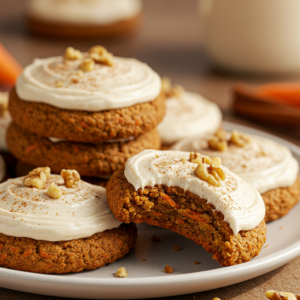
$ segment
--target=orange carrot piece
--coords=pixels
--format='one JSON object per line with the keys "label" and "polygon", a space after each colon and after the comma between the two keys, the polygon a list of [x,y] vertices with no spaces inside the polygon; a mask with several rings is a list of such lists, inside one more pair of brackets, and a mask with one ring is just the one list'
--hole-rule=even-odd
{"label": "orange carrot piece", "polygon": [[268,84],[260,86],[257,90],[258,97],[259,96],[264,97],[279,103],[284,103],[296,106],[300,106],[300,84],[296,83],[271,83],[273,84]]}
{"label": "orange carrot piece", "polygon": [[0,44],[0,84],[2,84],[8,86],[13,86],[15,83],[17,78],[21,72],[22,71],[22,67],[21,66],[8,51],[4,48],[2,44]]}
{"label": "orange carrot piece", "polygon": [[180,206],[178,205],[167,195],[163,193],[162,193],[161,197],[163,200],[165,202],[171,206],[174,207],[178,208]]}
{"label": "orange carrot piece", "polygon": [[186,211],[181,211],[180,213],[185,216],[191,219],[193,219],[199,222],[205,222],[205,219],[201,218],[201,213],[195,212],[189,209],[186,209]]}
{"label": "orange carrot piece", "polygon": [[0,245],[0,251],[3,247],[3,244],[1,242]]}
{"label": "orange carrot piece", "polygon": [[163,216],[163,214],[158,212],[154,213],[155,216]]}
{"label": "orange carrot piece", "polygon": [[28,147],[25,151],[26,154],[28,154],[32,151],[38,146],[36,145],[32,145]]}
{"label": "orange carrot piece", "polygon": [[26,258],[31,254],[32,254],[32,251],[30,250],[26,250],[28,251],[24,252],[23,256]]}
{"label": "orange carrot piece", "polygon": [[45,267],[45,269],[47,269],[53,266],[51,265],[53,264],[47,264]]}
{"label": "orange carrot piece", "polygon": [[45,258],[49,258],[50,257],[47,253],[43,252],[41,252],[41,256]]}
{"label": "orange carrot piece", "polygon": [[83,122],[80,123],[83,128],[89,128],[89,126]]}
{"label": "orange carrot piece", "polygon": [[17,248],[14,247],[10,247],[10,249],[14,252],[16,252]]}

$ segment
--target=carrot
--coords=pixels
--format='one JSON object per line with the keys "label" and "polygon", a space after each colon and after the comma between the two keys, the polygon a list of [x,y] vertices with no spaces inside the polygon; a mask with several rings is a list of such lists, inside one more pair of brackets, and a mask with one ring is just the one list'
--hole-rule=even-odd
{"label": "carrot", "polygon": [[163,193],[162,192],[161,197],[163,200],[163,202],[165,202],[171,206],[174,207],[178,208],[180,206],[178,205],[167,195]]}
{"label": "carrot", "polygon": [[17,78],[21,72],[22,71],[22,67],[20,65],[8,51],[4,48],[2,44],[0,44],[0,84],[2,84],[8,86],[12,86],[14,85]]}
{"label": "carrot", "polygon": [[26,250],[28,251],[24,252],[23,256],[26,258],[31,254],[32,254],[31,250]]}
{"label": "carrot", "polygon": [[163,214],[158,212],[154,213],[155,216],[163,216]]}
{"label": "carrot", "polygon": [[50,257],[47,253],[43,252],[41,252],[41,256],[45,258],[49,258]]}
{"label": "carrot", "polygon": [[45,267],[45,269],[47,269],[53,266],[51,265],[53,264],[47,264]]}
{"label": "carrot", "polygon": [[257,89],[257,93],[259,97],[264,97],[272,101],[279,103],[283,103],[296,106],[300,106],[300,84],[296,83],[273,83],[269,84],[262,85]]}
{"label": "carrot", "polygon": [[78,147],[74,145],[73,146],[74,152],[79,152],[80,151]]}
{"label": "carrot", "polygon": [[81,121],[80,123],[83,128],[89,128],[89,126],[83,122]]}
{"label": "carrot", "polygon": [[38,146],[36,145],[32,145],[28,147],[27,148],[25,151],[26,154],[28,154],[32,151]]}
{"label": "carrot", "polygon": [[187,210],[181,210],[180,213],[185,216],[191,219],[195,220],[199,222],[205,222],[205,219],[201,218],[201,213],[195,212],[189,209],[185,209]]}
{"label": "carrot", "polygon": [[13,247],[10,247],[13,252],[16,252],[17,248]]}

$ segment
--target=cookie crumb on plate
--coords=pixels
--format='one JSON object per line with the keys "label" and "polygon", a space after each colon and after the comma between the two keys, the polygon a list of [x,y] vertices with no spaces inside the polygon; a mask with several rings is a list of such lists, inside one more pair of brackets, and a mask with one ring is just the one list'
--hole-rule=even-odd
{"label": "cookie crumb on plate", "polygon": [[173,273],[173,269],[167,264],[164,270],[162,270],[168,274]]}
{"label": "cookie crumb on plate", "polygon": [[173,245],[172,251],[177,251],[181,250],[181,247],[177,245],[175,245],[174,247]]}
{"label": "cookie crumb on plate", "polygon": [[120,267],[116,273],[115,272],[115,277],[117,277],[124,278],[128,276],[128,272],[126,271],[125,267]]}
{"label": "cookie crumb on plate", "polygon": [[151,239],[152,242],[161,242],[161,239],[155,235],[153,235]]}

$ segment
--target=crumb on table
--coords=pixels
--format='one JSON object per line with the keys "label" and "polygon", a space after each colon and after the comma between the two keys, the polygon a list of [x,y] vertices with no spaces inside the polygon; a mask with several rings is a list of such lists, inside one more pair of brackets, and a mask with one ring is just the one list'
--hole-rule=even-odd
{"label": "crumb on table", "polygon": [[194,264],[197,265],[202,264],[198,261],[194,261]]}
{"label": "crumb on table", "polygon": [[142,261],[146,261],[146,259],[142,259]]}
{"label": "crumb on table", "polygon": [[128,276],[128,272],[126,271],[125,267],[120,267],[116,273],[115,272],[115,277],[117,277],[124,278]]}
{"label": "crumb on table", "polygon": [[173,269],[167,264],[164,270],[162,270],[168,274],[173,273]]}
{"label": "crumb on table", "polygon": [[177,245],[173,246],[172,252],[173,251],[177,251],[181,250],[181,247]]}

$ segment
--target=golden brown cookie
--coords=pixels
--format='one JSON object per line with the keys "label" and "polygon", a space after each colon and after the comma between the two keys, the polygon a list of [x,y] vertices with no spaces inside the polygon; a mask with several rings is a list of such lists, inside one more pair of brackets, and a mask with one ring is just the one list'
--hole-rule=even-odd
{"label": "golden brown cookie", "polygon": [[265,221],[268,222],[273,221],[285,215],[292,209],[294,205],[298,203],[300,198],[300,180],[299,175],[295,182],[292,186],[285,188],[278,188],[267,192],[261,195],[265,203],[266,208],[266,212]]}
{"label": "golden brown cookie", "polygon": [[146,132],[151,130],[162,120],[165,113],[165,98],[162,94],[152,101],[120,109],[92,112],[60,109],[46,104],[26,101],[21,100],[17,95],[14,88],[10,93],[9,109],[15,123],[23,129],[42,136],[59,138],[77,142],[93,143],[100,142],[107,140],[128,138],[133,136],[136,137]]}
{"label": "golden brown cookie", "polygon": [[123,167],[127,159],[140,152],[145,149],[160,149],[161,145],[160,139],[156,129],[154,129],[139,136],[135,139],[123,142],[119,142],[109,143],[111,142],[93,144],[89,143],[79,143],[66,141],[54,142],[45,137],[30,133],[12,122],[7,133],[7,140],[8,146],[13,155],[23,162],[33,166],[46,165],[50,167],[53,173],[59,173],[64,168],[71,169],[75,169],[83,176],[98,176],[109,175],[118,169]]}
{"label": "golden brown cookie", "polygon": [[0,233],[0,267],[9,268],[23,271],[39,273],[55,273],[59,274],[73,272],[79,272],[83,270],[90,270],[98,268],[114,262],[127,254],[134,245],[137,237],[137,233],[135,224],[121,224],[118,228],[105,231],[101,233],[97,233],[87,238],[83,238],[69,241],[51,242],[26,238],[8,236]]}
{"label": "golden brown cookie", "polygon": [[[213,258],[217,260],[221,265],[226,266],[247,262],[259,254],[262,247],[266,240],[266,225],[264,220],[254,229],[245,231],[241,231],[235,235],[227,222],[224,222],[224,217],[222,213],[216,210],[212,204],[208,204],[206,200],[190,192],[177,187],[169,187],[162,185],[135,190],[134,186],[129,183],[124,175],[124,170],[118,170],[113,174],[108,183],[106,193],[109,206],[116,218],[120,221],[127,223],[146,223],[168,229],[181,234],[190,239],[203,246],[205,250],[213,254]],[[195,207],[197,207],[197,212],[195,212]]]}
{"label": "golden brown cookie", "polygon": [[125,37],[131,35],[136,32],[140,25],[141,21],[141,14],[137,16],[128,20],[120,21],[112,24],[104,25],[95,25],[71,24],[59,22],[53,22],[30,16],[27,17],[27,25],[30,31],[31,32],[38,35],[57,38],[93,38],[98,37],[102,38],[121,37]]}

